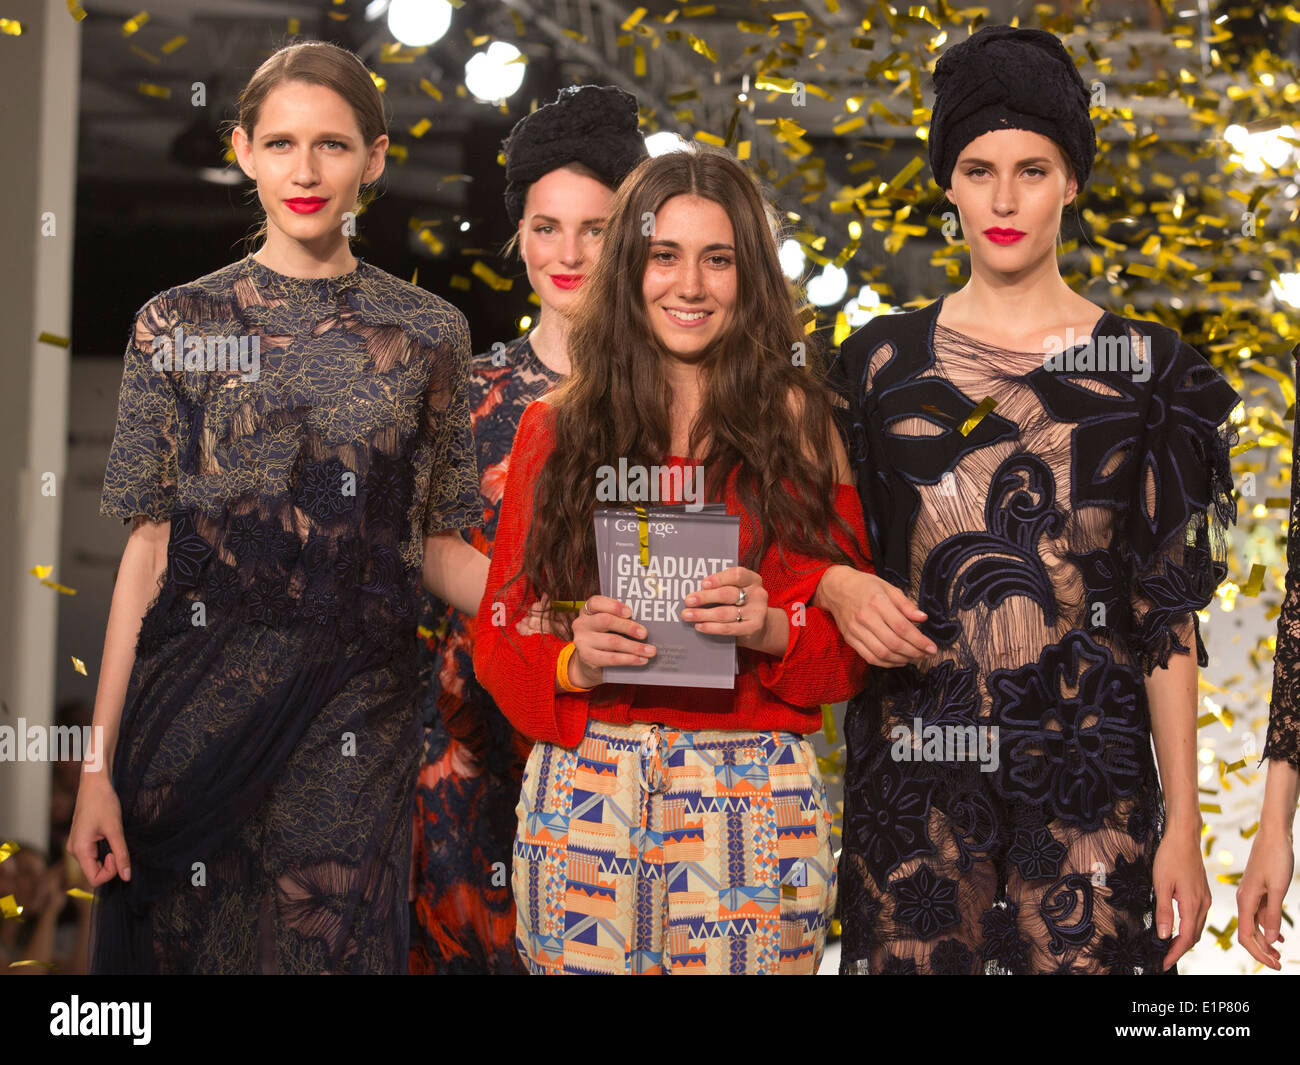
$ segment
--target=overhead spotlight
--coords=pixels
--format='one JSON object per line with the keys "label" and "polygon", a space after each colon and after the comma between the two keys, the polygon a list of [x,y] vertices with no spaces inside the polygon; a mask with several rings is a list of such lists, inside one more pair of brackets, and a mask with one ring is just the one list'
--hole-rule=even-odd
{"label": "overhead spotlight", "polygon": [[688,144],[678,133],[671,131],[661,131],[645,137],[645,145],[648,153],[652,158],[674,151],[686,150]]}
{"label": "overhead spotlight", "polygon": [[448,30],[452,16],[452,6],[445,0],[391,0],[388,7],[388,28],[394,38],[406,47],[422,47],[430,45],[441,39]]}
{"label": "overhead spotlight", "polygon": [[782,270],[786,277],[793,281],[801,277],[806,265],[806,257],[802,248],[797,240],[790,238],[782,243],[779,250],[779,260]]}
{"label": "overhead spotlight", "polygon": [[865,285],[860,288],[856,297],[848,302],[845,307],[846,318],[850,327],[857,328],[876,316],[889,312],[890,308],[883,303],[878,293],[869,286]]}
{"label": "overhead spotlight", "polygon": [[1300,308],[1300,273],[1280,273],[1279,280],[1270,282],[1270,287],[1275,298],[1287,304],[1293,308]]}
{"label": "overhead spotlight", "polygon": [[1294,147],[1286,138],[1294,140],[1298,134],[1292,125],[1284,125],[1272,130],[1251,132],[1243,126],[1234,123],[1224,129],[1224,138],[1241,158],[1242,165],[1251,173],[1261,173],[1267,166],[1278,170],[1294,156]]}
{"label": "overhead spotlight", "polygon": [[808,299],[815,305],[824,307],[834,305],[843,299],[848,287],[848,275],[844,269],[832,265],[828,265],[823,268],[822,272],[808,281],[806,288]]}
{"label": "overhead spotlight", "polygon": [[521,58],[522,53],[513,45],[499,41],[493,41],[485,52],[477,52],[465,65],[464,80],[467,88],[480,102],[493,103],[509,98],[521,87],[525,73],[524,63],[511,61]]}

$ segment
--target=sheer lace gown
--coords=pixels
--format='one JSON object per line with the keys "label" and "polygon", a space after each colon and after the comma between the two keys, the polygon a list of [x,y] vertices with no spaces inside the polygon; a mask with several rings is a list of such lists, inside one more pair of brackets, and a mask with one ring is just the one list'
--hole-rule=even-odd
{"label": "sheer lace gown", "polygon": [[[844,837],[840,872],[844,971],[880,973],[1158,972],[1169,942],[1156,939],[1151,867],[1164,822],[1143,680],[1174,652],[1189,651],[1208,664],[1195,619],[1226,573],[1227,526],[1236,516],[1229,461],[1236,393],[1200,355],[1165,326],[1105,314],[1072,372],[1045,368],[1043,355],[994,349],[937,324],[941,300],[917,311],[878,318],[846,340],[831,379],[847,400],[849,439],[877,571],[929,613],[921,628],[939,649],[915,666],[872,669],[866,690],[849,705]],[[1148,372],[1088,369],[1087,350],[1111,360],[1124,339],[1149,361]],[[997,404],[977,422],[973,416],[986,397]]]}
{"label": "sheer lace gown", "polygon": [[[1266,759],[1284,761],[1300,770],[1300,400],[1295,405],[1295,430],[1293,434],[1293,459],[1284,602],[1278,620],[1268,733],[1264,753]],[[1300,345],[1292,353],[1297,362],[1297,380],[1300,381]]]}
{"label": "sheer lace gown", "polygon": [[[415,659],[424,536],[481,522],[465,386],[470,344],[464,317],[446,302],[361,261],[352,273],[324,279],[287,278],[248,258],[154,297],[140,310],[128,348],[100,513],[129,521],[139,515],[171,522],[166,571],[141,624],[113,768],[133,874],[99,889],[93,967],[100,972],[403,972],[406,964],[413,784],[423,745]],[[232,365],[229,352],[216,338],[244,338],[245,362]],[[181,361],[168,365],[165,337]]]}

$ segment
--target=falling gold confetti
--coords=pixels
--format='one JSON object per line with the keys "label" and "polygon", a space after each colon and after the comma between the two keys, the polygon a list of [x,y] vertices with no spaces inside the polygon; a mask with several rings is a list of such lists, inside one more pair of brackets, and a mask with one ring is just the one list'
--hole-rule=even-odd
{"label": "falling gold confetti", "polygon": [[985,397],[976,407],[970,416],[965,420],[960,428],[961,435],[968,436],[986,415],[992,411],[997,405],[997,401],[992,397]]}
{"label": "falling gold confetti", "polygon": [[21,849],[17,843],[13,841],[7,841],[0,844],[0,863],[6,860]]}
{"label": "falling gold confetti", "polygon": [[74,656],[70,656],[74,667],[75,671],[84,676],[88,675],[86,669],[84,662]]}

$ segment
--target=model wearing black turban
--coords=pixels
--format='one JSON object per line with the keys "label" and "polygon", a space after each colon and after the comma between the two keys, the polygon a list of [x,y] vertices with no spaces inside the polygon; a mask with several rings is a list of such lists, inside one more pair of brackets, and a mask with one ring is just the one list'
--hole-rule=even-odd
{"label": "model wearing black turban", "polygon": [[991,130],[1007,128],[1030,130],[1056,141],[1070,162],[1080,190],[1087,182],[1096,153],[1096,135],[1089,115],[1090,95],[1067,50],[1054,34],[1041,30],[990,25],[948,49],[937,61],[933,74],[936,96],[928,138],[930,165],[936,181],[942,189],[950,189],[953,169],[962,150],[974,139]]}
{"label": "model wearing black turban", "polygon": [[561,90],[555,101],[520,119],[502,145],[506,160],[506,208],[513,226],[521,220],[528,186],[549,172],[570,163],[579,162],[592,170],[608,185],[615,189],[635,166],[649,155],[638,127],[637,98],[617,87],[574,86]]}

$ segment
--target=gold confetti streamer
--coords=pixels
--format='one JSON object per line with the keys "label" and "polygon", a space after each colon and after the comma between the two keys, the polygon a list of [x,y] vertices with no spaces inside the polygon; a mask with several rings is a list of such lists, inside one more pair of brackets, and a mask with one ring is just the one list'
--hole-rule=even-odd
{"label": "gold confetti streamer", "polygon": [[420,138],[431,128],[432,124],[431,120],[425,117],[410,128],[409,132],[415,137]]}
{"label": "gold confetti streamer", "polygon": [[1241,588],[1240,594],[1250,597],[1257,597],[1261,591],[1267,568],[1261,564],[1253,564],[1247,581]]}
{"label": "gold confetti streamer", "polygon": [[69,587],[50,580],[41,580],[42,584],[55,590],[62,594],[69,595],[73,595],[77,594],[75,589]]}
{"label": "gold confetti streamer", "polygon": [[640,548],[640,564],[644,568],[649,566],[649,547],[647,511],[641,506],[633,506],[637,516],[638,528],[638,537]]}
{"label": "gold confetti streamer", "polygon": [[838,735],[835,722],[832,704],[821,704],[823,730],[826,736],[827,742],[834,744],[838,742]]}
{"label": "gold confetti streamer", "polygon": [[40,565],[38,564],[28,571],[31,574],[42,580],[48,578],[53,571],[53,565]]}
{"label": "gold confetti streamer", "polygon": [[418,84],[422,91],[440,101],[443,99],[443,93],[427,78],[421,78]]}
{"label": "gold confetti streamer", "polygon": [[164,54],[172,54],[184,45],[189,39],[183,35],[177,35],[162,45],[161,50]]}
{"label": "gold confetti streamer", "polygon": [[501,277],[480,260],[476,260],[471,267],[471,273],[497,291],[507,291],[513,286],[513,280]]}
{"label": "gold confetti streamer", "polygon": [[6,919],[11,919],[20,916],[23,908],[17,904],[15,897],[12,894],[0,897],[0,914]]}
{"label": "gold confetti streamer", "polygon": [[623,31],[629,31],[640,22],[647,12],[646,7],[637,7],[632,12],[621,24],[620,27]]}
{"label": "gold confetti streamer", "polygon": [[41,332],[38,336],[38,342],[66,348],[70,347],[70,338],[62,335],[45,332]]}
{"label": "gold confetti streamer", "polygon": [[84,20],[87,14],[85,10],[77,0],[67,0],[67,9],[74,19],[79,22]]}
{"label": "gold confetti streamer", "polygon": [[146,82],[140,82],[137,87],[140,94],[162,99],[170,99],[171,94],[171,90],[164,86]]}
{"label": "gold confetti streamer", "polygon": [[0,844],[0,863],[6,860],[21,849],[17,843],[11,840]]}
{"label": "gold confetti streamer", "polygon": [[93,893],[81,888],[74,887],[67,889],[66,894],[71,897],[83,900],[93,900],[94,896]]}
{"label": "gold confetti streamer", "polygon": [[88,675],[86,669],[84,662],[74,656],[70,656],[74,667],[75,671],[84,676]]}
{"label": "gold confetti streamer", "polygon": [[551,609],[557,612],[572,613],[578,613],[582,611],[587,600],[550,600]]}
{"label": "gold confetti streamer", "polygon": [[449,280],[449,285],[453,288],[468,291],[472,285],[471,279],[462,275],[452,275]]}
{"label": "gold confetti streamer", "polygon": [[147,11],[141,11],[131,18],[125,21],[121,28],[121,32],[124,37],[128,37],[134,34],[147,23],[150,17]]}
{"label": "gold confetti streamer", "polygon": [[992,397],[985,397],[980,402],[969,417],[965,420],[960,428],[961,435],[968,436],[984,417],[997,406],[997,401]]}

